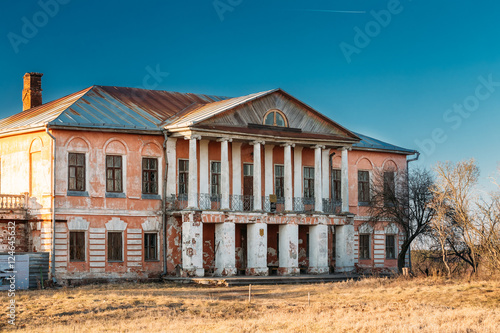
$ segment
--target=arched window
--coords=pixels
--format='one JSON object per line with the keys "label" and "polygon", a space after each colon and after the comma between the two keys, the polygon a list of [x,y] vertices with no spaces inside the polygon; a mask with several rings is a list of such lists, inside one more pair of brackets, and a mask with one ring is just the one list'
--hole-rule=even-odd
{"label": "arched window", "polygon": [[263,125],[275,126],[286,127],[289,125],[285,116],[281,111],[277,110],[269,110],[264,117]]}

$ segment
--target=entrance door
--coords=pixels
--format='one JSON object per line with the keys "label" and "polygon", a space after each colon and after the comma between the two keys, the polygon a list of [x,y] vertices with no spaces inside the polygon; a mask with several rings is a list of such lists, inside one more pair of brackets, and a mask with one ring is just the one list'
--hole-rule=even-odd
{"label": "entrance door", "polygon": [[248,211],[252,211],[253,209],[253,164],[244,164],[243,169],[244,169],[243,176],[243,210]]}
{"label": "entrance door", "polygon": [[244,272],[246,270],[247,264],[247,225],[242,225],[241,230],[241,249],[242,247],[241,261],[242,265],[241,268],[243,271]]}

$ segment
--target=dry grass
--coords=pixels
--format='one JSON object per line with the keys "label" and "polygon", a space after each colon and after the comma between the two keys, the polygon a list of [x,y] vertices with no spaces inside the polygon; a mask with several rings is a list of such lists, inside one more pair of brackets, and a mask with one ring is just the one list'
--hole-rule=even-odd
{"label": "dry grass", "polygon": [[[36,332],[158,332],[162,331],[201,332],[257,332],[262,331],[295,332],[467,332],[500,332],[500,280],[466,282],[431,278],[410,280],[398,279],[393,280],[371,278],[363,281],[313,285],[269,286],[252,286],[253,302],[248,304],[248,287],[216,288],[188,286],[182,287],[170,284],[125,284],[90,286],[53,290],[18,292],[16,296],[17,308],[17,330]],[[11,330],[10,325],[6,325],[6,314],[1,314],[0,330]],[[6,293],[1,293],[0,302],[6,308],[8,300]],[[308,292],[311,296],[311,304],[308,306]]]}

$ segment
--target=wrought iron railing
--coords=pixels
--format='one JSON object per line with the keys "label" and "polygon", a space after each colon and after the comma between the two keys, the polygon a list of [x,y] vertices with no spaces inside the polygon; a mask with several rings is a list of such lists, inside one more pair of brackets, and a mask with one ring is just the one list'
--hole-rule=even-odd
{"label": "wrought iron railing", "polygon": [[[229,195],[229,207],[223,207],[223,200],[222,195],[204,194],[198,194],[194,206],[201,210],[222,210],[227,209],[231,211],[242,212],[248,211],[250,212],[255,211],[254,206],[254,196],[244,195]],[[301,213],[311,213],[316,212],[315,202],[315,198],[294,197],[292,201],[292,212]],[[189,198],[188,194],[182,194],[178,195],[173,195],[167,198],[166,203],[166,209],[171,211],[191,209],[189,202]],[[285,198],[279,197],[271,202],[270,196],[262,196],[262,211],[266,212],[281,213],[285,212]],[[329,214],[338,214],[341,210],[341,202],[328,199],[323,199],[323,212]]]}
{"label": "wrought iron railing", "polygon": [[0,194],[0,210],[14,210],[27,209],[28,203],[28,194],[16,195],[4,194]]}

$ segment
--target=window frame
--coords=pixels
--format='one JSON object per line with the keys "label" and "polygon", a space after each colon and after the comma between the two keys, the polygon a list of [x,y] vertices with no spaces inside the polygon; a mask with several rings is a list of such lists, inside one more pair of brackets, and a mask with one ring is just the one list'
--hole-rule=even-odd
{"label": "window frame", "polygon": [[[386,234],[385,237],[385,245],[386,259],[393,260],[394,260],[397,258],[396,249],[396,235],[392,234]],[[392,237],[392,244],[389,243],[388,240],[389,237]],[[389,252],[391,247],[392,247],[392,256],[388,255],[391,253]]]}
{"label": "window frame", "polygon": [[[314,198],[315,194],[315,175],[316,177],[315,171],[315,167],[308,166],[304,166],[303,169],[303,197],[306,198]],[[306,178],[306,168],[309,172],[309,177]],[[311,169],[313,173],[313,177],[311,179],[310,175]]]}
{"label": "window frame", "polygon": [[[274,164],[274,194],[275,194],[277,198],[284,198],[284,191],[285,186],[284,181],[284,165],[282,164]],[[276,173],[277,167],[283,168],[283,175],[279,177],[277,177],[277,171]],[[283,195],[281,196],[278,195],[278,188],[282,189],[282,193]],[[280,179],[281,179],[281,183],[282,185],[278,187],[277,180]]]}
{"label": "window frame", "polygon": [[[331,176],[332,182],[331,187],[332,185],[332,191],[331,196],[332,194],[332,200],[336,202],[341,202],[342,200],[342,178],[341,169],[332,169]],[[338,179],[337,177],[338,174]]]}
{"label": "window frame", "polygon": [[[263,122],[262,124],[266,126],[286,127],[290,127],[288,125],[288,120],[284,113],[280,110],[276,109],[272,109],[268,111],[267,111],[263,118]],[[284,124],[283,126],[279,125],[277,125],[276,120],[276,114],[278,114],[283,118]],[[267,118],[272,112],[273,114],[273,123],[272,125],[266,124],[266,120]]]}
{"label": "window frame", "polygon": [[[86,262],[87,255],[86,254],[86,232],[81,230],[70,230],[69,233],[69,247],[68,245],[69,251],[69,261],[72,262]],[[73,239],[72,234],[83,234],[83,240],[82,238],[83,244],[83,249],[79,252],[83,255],[83,259],[81,258],[72,258],[73,253],[78,251],[72,251],[73,247],[79,245],[75,243],[72,247]]]}
{"label": "window frame", "polygon": [[[158,195],[159,191],[159,183],[158,179],[159,171],[159,158],[155,157],[144,157],[143,155],[141,162],[142,162],[141,166],[142,170],[142,194]],[[144,164],[145,160],[154,160],[156,164],[156,169],[150,169],[152,168],[146,169],[144,168]],[[145,191],[145,184],[150,184],[150,191],[148,192]],[[156,180],[151,182],[150,177],[153,174],[157,175],[155,176]],[[156,187],[156,191],[151,191],[151,184],[154,184]],[[144,180],[145,172],[147,173],[148,177],[147,176],[147,181]]]}
{"label": "window frame", "polygon": [[[68,152],[68,158],[67,162],[68,168],[68,178],[67,191],[74,192],[85,192],[86,190],[86,162],[87,158],[86,157],[86,153],[78,152]],[[78,170],[79,168],[83,168],[83,178],[81,181],[83,187],[82,189],[78,189]],[[72,154],[75,155],[76,163],[75,165],[70,164],[71,156]],[[79,165],[78,162],[78,155],[83,156],[83,165]],[[71,182],[71,178],[75,179],[75,188],[71,188],[70,186]],[[71,177],[71,169],[74,168],[75,170],[75,176]]]}
{"label": "window frame", "polygon": [[[221,181],[222,181],[221,177],[222,173],[221,166],[221,161],[214,160],[212,161],[211,159],[210,164],[210,196],[213,197],[217,197],[221,195]],[[213,168],[214,164],[215,165],[218,164],[219,173],[214,173]],[[218,193],[214,193],[214,185],[216,188]],[[214,182],[214,180],[214,175],[218,181]]]}
{"label": "window frame", "polygon": [[[125,193],[124,188],[124,160],[123,155],[107,154],[105,155],[106,177],[106,192],[109,193]],[[115,171],[117,170],[121,171],[120,172],[120,191],[116,191],[116,175]],[[120,158],[121,162],[120,163],[121,167],[115,167],[115,158]],[[113,166],[108,166],[108,157],[112,157],[113,161]],[[113,183],[113,187],[111,191],[108,187],[108,182],[110,179]],[[113,170],[113,176],[112,178],[108,178],[108,170]]]}
{"label": "window frame", "polygon": [[[107,249],[107,261],[110,262],[123,262],[124,260],[124,232],[122,231],[108,231],[107,234],[107,245],[106,243]],[[120,247],[121,247],[119,252],[120,254],[120,259],[113,258],[113,259],[110,258],[113,250],[112,247],[112,243],[110,239],[111,234],[119,235],[120,243]]]}
{"label": "window frame", "polygon": [[[358,254],[359,260],[370,260],[371,258],[371,249],[370,234],[362,233],[364,234],[359,234],[358,249]],[[366,248],[367,256],[364,256],[365,246]],[[364,244],[365,242],[361,240],[365,238],[366,236],[366,244]]]}
{"label": "window frame", "polygon": [[[177,164],[177,191],[178,195],[188,195],[189,191],[189,159],[180,159],[179,157]],[[181,170],[181,162],[186,162],[186,166],[187,166],[186,170]],[[180,178],[181,180],[181,174],[185,176],[185,182],[181,183]],[[181,185],[185,187],[185,191],[183,193],[181,190]]]}
{"label": "window frame", "polygon": [[[358,205],[363,206],[365,206],[369,204],[371,200],[370,179],[371,178],[370,171],[366,170],[358,170]],[[368,178],[365,182],[365,180],[361,181],[360,178],[360,173],[365,173],[369,177]],[[366,198],[362,197],[362,193],[366,193]],[[364,191],[362,191],[362,187],[366,187]],[[368,200],[363,200],[363,199],[367,199]]]}
{"label": "window frame", "polygon": [[[144,232],[144,260],[147,261],[159,261],[159,248],[158,244],[159,236],[158,232]],[[154,258],[150,258],[148,249],[151,248],[151,245],[147,246],[148,244],[147,240],[149,236],[155,235],[154,255],[155,256]]]}

